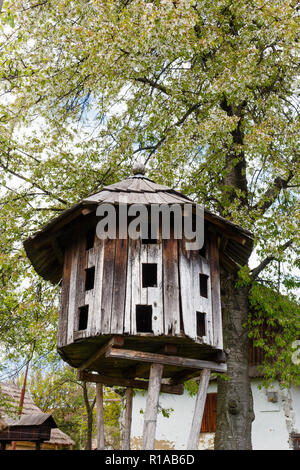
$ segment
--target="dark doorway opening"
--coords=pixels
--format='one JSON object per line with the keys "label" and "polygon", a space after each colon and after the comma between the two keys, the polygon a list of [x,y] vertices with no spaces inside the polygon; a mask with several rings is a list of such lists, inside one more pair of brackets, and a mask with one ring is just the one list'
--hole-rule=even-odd
{"label": "dark doorway opening", "polygon": [[94,229],[90,229],[86,234],[86,250],[93,248],[94,244],[95,235],[95,231]]}
{"label": "dark doorway opening", "polygon": [[86,275],[85,280],[85,292],[94,288],[95,274],[95,267],[92,267],[85,270]]}
{"label": "dark doorway opening", "polygon": [[152,326],[152,306],[150,305],[136,305],[136,326],[137,332],[146,333],[153,333]]}
{"label": "dark doorway opening", "polygon": [[206,256],[207,252],[205,242],[200,250],[199,248],[199,255],[204,258],[206,258]]}
{"label": "dark doorway opening", "polygon": [[202,336],[206,336],[206,325],[205,327],[206,314],[202,312],[198,312],[197,310],[196,314],[197,336],[202,337]]}
{"label": "dark doorway opening", "polygon": [[208,276],[204,274],[200,274],[199,276],[200,280],[200,295],[203,297],[207,298],[208,296]]}
{"label": "dark doorway opening", "polygon": [[88,314],[89,306],[87,305],[79,308],[79,318],[78,329],[79,331],[84,330],[87,328],[88,322]]}
{"label": "dark doorway opening", "polygon": [[149,287],[157,287],[157,264],[155,263],[143,263],[142,266],[142,287],[146,288]]}

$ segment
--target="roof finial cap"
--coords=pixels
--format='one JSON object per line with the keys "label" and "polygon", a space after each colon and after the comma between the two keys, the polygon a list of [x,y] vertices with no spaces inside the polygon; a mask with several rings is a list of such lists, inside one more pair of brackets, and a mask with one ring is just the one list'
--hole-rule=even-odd
{"label": "roof finial cap", "polygon": [[134,164],[132,169],[133,175],[145,175],[146,171],[146,168],[144,164],[140,161],[139,161]]}

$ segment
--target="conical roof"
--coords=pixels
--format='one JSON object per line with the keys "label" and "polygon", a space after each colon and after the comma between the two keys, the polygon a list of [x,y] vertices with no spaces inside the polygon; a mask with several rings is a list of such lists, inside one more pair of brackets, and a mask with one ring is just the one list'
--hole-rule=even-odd
{"label": "conical roof", "polygon": [[84,202],[88,203],[90,202],[99,204],[100,203],[106,203],[119,204],[123,203],[130,204],[143,204],[147,205],[152,204],[171,204],[178,203],[182,204],[192,202],[189,198],[178,192],[166,186],[158,184],[143,175],[137,175],[128,178],[117,183],[108,186],[104,186],[103,190],[84,199]]}
{"label": "conical roof", "polygon": [[[62,277],[64,242],[63,232],[67,230],[70,234],[70,229],[77,219],[88,213],[94,212],[99,204],[108,203],[116,205],[123,204],[142,204],[146,205],[159,204],[184,204],[188,203],[196,205],[191,199],[179,192],[166,186],[156,183],[142,174],[138,174],[108,186],[104,186],[102,190],[87,197],[75,205],[64,211],[58,216],[53,219],[40,230],[27,239],[24,243],[25,251],[37,273],[45,279],[55,283],[59,282]],[[218,231],[225,234],[232,243],[227,244],[227,250],[233,245],[234,251],[230,254],[233,261],[240,264],[247,262],[248,256],[252,249],[253,243],[253,238],[250,232],[205,209],[205,219],[216,227]],[[234,245],[238,244],[238,250]]]}

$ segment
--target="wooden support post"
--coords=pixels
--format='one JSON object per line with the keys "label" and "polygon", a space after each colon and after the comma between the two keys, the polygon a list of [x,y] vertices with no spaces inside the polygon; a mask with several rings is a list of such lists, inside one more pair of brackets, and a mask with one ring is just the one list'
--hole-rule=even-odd
{"label": "wooden support post", "polygon": [[158,406],[160,389],[163,370],[163,364],[153,364],[151,365],[147,397],[145,414],[144,418],[143,439],[143,450],[153,450],[154,448]]}
{"label": "wooden support post", "polygon": [[131,388],[127,388],[126,391],[126,401],[125,416],[124,439],[122,445],[122,450],[130,450],[131,425],[132,423],[132,411],[133,393],[133,389]]}
{"label": "wooden support post", "polygon": [[187,445],[187,450],[197,450],[197,447],[199,436],[201,429],[202,420],[206,399],[209,382],[210,374],[210,370],[204,368],[201,372],[198,392],[197,395],[194,412],[192,423]]}
{"label": "wooden support post", "polygon": [[36,441],[36,450],[40,450],[40,441]]}
{"label": "wooden support post", "polygon": [[97,449],[100,450],[104,450],[105,446],[104,439],[104,429],[103,408],[103,385],[98,383],[96,385],[96,413],[97,435]]}

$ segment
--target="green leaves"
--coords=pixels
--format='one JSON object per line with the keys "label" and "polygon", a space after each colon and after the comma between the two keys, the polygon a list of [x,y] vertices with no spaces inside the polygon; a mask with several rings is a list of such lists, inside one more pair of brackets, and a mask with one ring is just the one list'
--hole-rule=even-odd
{"label": "green leaves", "polygon": [[[149,177],[182,190],[197,202],[254,232],[258,262],[267,258],[278,260],[285,266],[285,272],[280,274],[281,285],[290,290],[298,286],[294,283],[298,242],[299,204],[297,197],[299,185],[298,137],[299,133],[299,109],[296,97],[298,70],[298,14],[293,0],[249,1],[148,2],[137,0],[125,3],[112,0],[26,2],[15,0],[13,12],[3,9],[1,14],[0,53],[0,137],[1,235],[4,277],[10,279],[2,290],[2,314],[8,333],[2,330],[3,340],[16,345],[17,356],[25,346],[35,341],[49,351],[52,339],[46,347],[46,335],[38,342],[37,332],[44,323],[50,339],[54,337],[57,312],[53,307],[47,317],[45,309],[34,302],[36,280],[21,250],[21,241],[62,210],[103,186],[128,176],[133,162],[140,156],[146,161]],[[278,276],[275,260],[262,273],[265,282],[270,283]],[[43,296],[56,298],[56,291],[47,291],[43,283]],[[244,283],[249,275],[248,268],[243,268],[241,275]],[[285,250],[279,249],[291,238],[295,242]]]}

